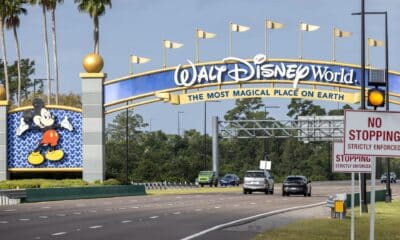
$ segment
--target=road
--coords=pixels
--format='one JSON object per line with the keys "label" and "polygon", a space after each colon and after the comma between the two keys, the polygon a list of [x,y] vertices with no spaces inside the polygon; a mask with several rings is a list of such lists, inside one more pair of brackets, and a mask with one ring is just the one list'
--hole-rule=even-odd
{"label": "road", "polygon": [[[262,193],[254,193],[250,195],[244,195],[240,192],[184,195],[156,195],[112,198],[77,200],[34,203],[0,207],[0,240],[19,239],[83,239],[87,240],[94,239],[98,240],[105,239],[181,239],[220,224],[270,211],[326,201],[328,195],[343,192],[350,192],[349,182],[314,182],[312,197],[295,196],[281,197],[280,185],[276,185],[274,195],[266,195]],[[234,235],[236,239],[251,239],[255,233],[243,231]],[[400,184],[393,184],[393,193],[400,193]],[[211,239],[205,235],[198,239]],[[384,188],[383,184],[377,184],[378,188]]]}

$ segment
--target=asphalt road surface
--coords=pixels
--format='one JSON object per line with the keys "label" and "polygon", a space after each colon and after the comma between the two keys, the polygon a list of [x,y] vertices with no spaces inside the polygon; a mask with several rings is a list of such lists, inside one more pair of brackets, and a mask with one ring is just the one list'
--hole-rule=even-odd
{"label": "asphalt road surface", "polygon": [[[282,197],[280,185],[275,185],[275,195],[266,195],[262,193],[256,193],[245,195],[241,192],[182,195],[161,195],[78,200],[46,202],[5,206],[0,207],[0,240],[61,239],[83,239],[87,240],[94,239],[98,240],[105,239],[153,239],[181,239],[221,224],[270,211],[316,203],[324,202],[330,194],[350,192],[350,182],[314,182],[312,188],[312,197],[296,196]],[[235,239],[251,239],[256,233],[243,231],[235,234]],[[393,194],[400,193],[400,184],[392,184]],[[197,239],[212,239],[213,234],[205,234]],[[217,239],[225,239],[224,232],[220,231]],[[384,184],[377,184],[378,189],[384,188]]]}

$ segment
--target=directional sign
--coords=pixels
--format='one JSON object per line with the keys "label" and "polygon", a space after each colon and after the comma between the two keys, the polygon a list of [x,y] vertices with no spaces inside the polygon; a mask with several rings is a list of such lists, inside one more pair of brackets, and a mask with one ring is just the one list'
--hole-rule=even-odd
{"label": "directional sign", "polygon": [[347,110],[345,113],[344,140],[344,153],[347,155],[360,155],[381,156],[400,157],[400,130],[399,126],[400,122],[400,112],[363,111],[351,110]]}
{"label": "directional sign", "polygon": [[332,172],[371,172],[371,161],[372,157],[370,156],[354,155],[344,155],[343,150],[343,142],[334,142],[333,145],[332,168]]}

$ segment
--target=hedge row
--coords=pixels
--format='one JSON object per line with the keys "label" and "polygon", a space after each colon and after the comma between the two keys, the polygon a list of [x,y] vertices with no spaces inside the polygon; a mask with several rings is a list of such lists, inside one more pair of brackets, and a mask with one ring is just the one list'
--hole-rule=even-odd
{"label": "hedge row", "polygon": [[43,179],[23,179],[19,180],[12,180],[0,181],[0,189],[13,189],[36,188],[46,188],[69,187],[76,187],[104,185],[119,185],[121,184],[118,180],[114,179],[109,179],[104,181],[103,183],[97,182],[90,184],[87,182],[80,179],[65,179],[61,180]]}

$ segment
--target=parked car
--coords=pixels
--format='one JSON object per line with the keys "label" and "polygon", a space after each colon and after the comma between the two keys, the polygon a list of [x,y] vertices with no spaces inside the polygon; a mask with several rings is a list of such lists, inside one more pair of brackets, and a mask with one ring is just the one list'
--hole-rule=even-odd
{"label": "parked car", "polygon": [[291,194],[302,194],[306,197],[307,196],[311,196],[311,192],[312,188],[311,185],[311,181],[309,180],[304,176],[287,176],[283,183],[282,190],[282,196],[288,196]]}
{"label": "parked car", "polygon": [[240,178],[235,174],[226,174],[224,177],[219,180],[220,186],[239,186],[240,180]]}
{"label": "parked car", "polygon": [[[395,173],[394,172],[390,172],[390,183],[396,183],[397,181],[397,177]],[[387,177],[387,173],[383,173],[385,174],[382,174],[381,179],[381,183],[386,183]]]}
{"label": "parked car", "polygon": [[218,177],[217,177],[215,172],[213,171],[200,171],[198,177],[198,182],[201,187],[205,186],[203,185],[208,185],[211,187],[214,185],[216,188],[218,185]]}
{"label": "parked car", "polygon": [[252,194],[253,191],[260,191],[265,193],[266,194],[273,194],[274,192],[274,181],[272,175],[266,170],[250,170],[245,173],[243,184],[243,194],[248,194],[246,193]]}

